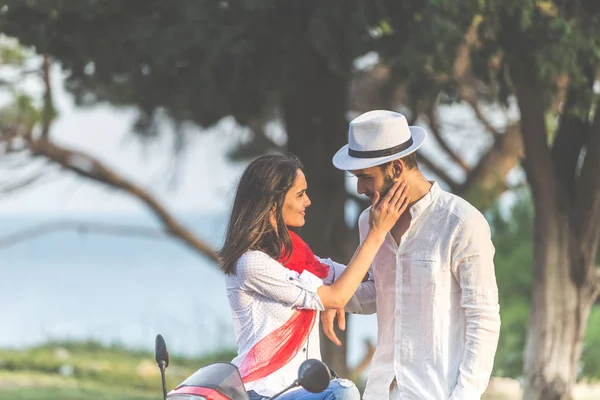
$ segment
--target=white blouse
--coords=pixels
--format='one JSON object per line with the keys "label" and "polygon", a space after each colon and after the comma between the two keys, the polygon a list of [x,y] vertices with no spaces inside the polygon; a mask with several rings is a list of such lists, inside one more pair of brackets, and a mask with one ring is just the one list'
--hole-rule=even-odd
{"label": "white blouse", "polygon": [[323,284],[330,285],[345,267],[328,259],[316,259],[330,266],[329,273],[324,280],[307,271],[300,274],[287,268],[262,251],[247,251],[238,260],[236,266],[236,275],[226,275],[226,288],[233,319],[233,323],[237,340],[238,352],[232,363],[239,367],[248,353],[261,339],[283,325],[290,319],[296,309],[310,309],[317,310],[317,318],[306,343],[298,354],[284,367],[264,378],[246,384],[246,390],[253,390],[261,395],[272,396],[292,384],[297,377],[298,369],[302,362],[309,358],[321,359],[319,336],[319,314],[324,308],[316,292]]}

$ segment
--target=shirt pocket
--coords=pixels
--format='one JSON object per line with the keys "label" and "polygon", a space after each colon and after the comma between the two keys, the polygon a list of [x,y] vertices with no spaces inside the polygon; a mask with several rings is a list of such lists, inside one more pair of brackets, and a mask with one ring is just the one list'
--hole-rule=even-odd
{"label": "shirt pocket", "polygon": [[429,252],[417,252],[410,256],[411,263],[410,268],[411,287],[416,291],[420,291],[424,293],[438,294],[447,293],[450,289],[446,281],[445,277],[449,272],[445,270],[441,261],[439,255]]}

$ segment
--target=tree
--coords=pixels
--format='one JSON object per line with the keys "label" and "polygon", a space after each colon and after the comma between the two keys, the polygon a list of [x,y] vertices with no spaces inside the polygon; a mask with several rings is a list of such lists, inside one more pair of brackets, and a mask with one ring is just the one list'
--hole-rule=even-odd
{"label": "tree", "polygon": [[[514,193],[516,199],[508,211],[502,211],[498,204],[488,212],[493,240],[496,250],[495,260],[499,290],[500,308],[502,323],[500,339],[494,365],[494,375],[518,379],[523,376],[523,351],[527,335],[527,322],[530,312],[532,298],[533,272],[528,266],[533,262],[533,225],[534,211],[530,191],[519,190]],[[596,306],[592,308],[584,343],[584,350],[579,364],[581,380],[597,380],[600,376],[600,307]]]}
{"label": "tree", "polygon": [[[494,93],[496,101],[501,104],[515,103],[518,108],[525,151],[524,168],[531,188],[534,204],[533,300],[525,356],[526,383],[524,397],[528,399],[569,399],[575,382],[588,316],[599,291],[600,279],[595,263],[600,233],[600,117],[597,111],[598,97],[593,87],[596,82],[600,57],[600,4],[590,1],[489,1],[460,3],[437,1],[429,3],[428,22],[437,28],[428,36],[424,29],[415,31],[417,53],[423,57],[425,68],[418,69],[416,80],[431,81],[432,77],[448,75],[454,59],[447,49],[455,46],[460,33],[474,28],[475,38],[468,50],[469,54],[468,70]],[[459,83],[451,79],[443,90],[450,96],[460,96]],[[431,55],[430,48],[441,49]]]}
{"label": "tree", "polygon": [[[502,26],[498,34],[498,42],[506,52],[506,61],[521,114],[521,124],[526,153],[525,168],[532,190],[535,204],[533,306],[526,349],[525,369],[527,382],[524,396],[529,399],[568,399],[577,377],[577,368],[590,309],[600,289],[600,279],[595,263],[600,231],[600,116],[596,111],[597,101],[593,91],[599,59],[600,33],[598,27],[600,8],[593,2],[564,2],[561,8],[550,2],[546,11],[532,3],[530,10],[525,7],[520,13],[514,8],[515,17],[510,15],[510,7],[493,19]],[[565,75],[567,82],[562,108],[557,115],[559,121],[555,132],[550,132],[544,121],[556,90],[555,80]]]}
{"label": "tree", "polygon": [[[453,36],[457,46],[447,48],[457,65],[455,74],[468,100],[485,129],[491,133],[492,144],[473,166],[465,162],[447,142],[437,123],[437,95],[440,91],[439,82],[448,85],[449,78],[437,77],[423,85],[415,79],[400,79],[402,72],[413,71],[422,65],[422,57],[414,49],[412,32],[423,28],[423,12],[428,11],[426,1],[378,1],[374,4],[358,0],[325,2],[253,1],[241,2],[132,0],[95,2],[82,0],[27,2],[8,0],[0,15],[0,30],[58,61],[68,73],[66,86],[82,105],[105,101],[118,105],[136,105],[141,111],[136,127],[140,135],[153,136],[158,115],[166,115],[176,124],[189,120],[201,126],[210,126],[223,117],[233,115],[238,123],[252,128],[253,140],[232,152],[235,157],[253,157],[264,151],[282,149],[271,140],[265,127],[268,121],[279,120],[284,125],[287,136],[286,149],[297,154],[304,161],[312,199],[311,216],[302,233],[317,254],[344,261],[349,259],[357,242],[356,228],[345,223],[344,204],[357,199],[346,192],[344,174],[331,167],[331,156],[346,142],[347,112],[382,106],[395,109],[409,106],[412,121],[424,116],[444,151],[467,177],[463,183],[451,178],[444,167],[426,157],[420,161],[454,190],[477,200],[484,193],[493,193],[492,199],[506,189],[505,175],[518,163],[521,146],[516,126],[496,129],[480,111],[476,87],[481,85],[466,75],[463,65],[468,46],[459,47],[466,33],[458,28]],[[389,79],[372,79],[378,68],[357,72],[353,66],[354,59],[372,50],[378,51],[385,61],[383,67],[390,70]],[[324,341],[323,357],[341,374],[347,375],[345,351],[335,351],[328,341]],[[371,103],[363,101],[368,91],[374,93]],[[471,20],[463,18],[462,23],[468,27]]]}

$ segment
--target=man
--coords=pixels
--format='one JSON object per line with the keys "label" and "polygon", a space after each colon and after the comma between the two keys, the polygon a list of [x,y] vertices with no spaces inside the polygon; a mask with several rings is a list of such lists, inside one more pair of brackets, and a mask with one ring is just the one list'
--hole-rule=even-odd
{"label": "man", "polygon": [[[377,110],[365,113],[350,122],[348,143],[334,155],[333,162],[336,168],[351,172],[358,178],[357,191],[371,198],[377,190],[383,196],[396,180],[406,180],[412,202],[408,212],[404,213],[391,231],[372,264],[368,280],[361,285],[346,308],[350,313],[369,314],[377,312],[378,328],[377,344],[363,400],[399,399],[452,400],[480,399],[489,382],[498,341],[500,325],[498,294],[493,261],[494,251],[488,223],[480,212],[466,201],[441,189],[437,183],[428,181],[418,169],[415,152],[424,142],[427,134],[422,127],[410,127],[402,114],[389,111]],[[328,310],[322,314],[324,330],[329,338],[340,344],[332,329],[336,310]],[[368,230],[368,208],[358,217],[361,243]]]}

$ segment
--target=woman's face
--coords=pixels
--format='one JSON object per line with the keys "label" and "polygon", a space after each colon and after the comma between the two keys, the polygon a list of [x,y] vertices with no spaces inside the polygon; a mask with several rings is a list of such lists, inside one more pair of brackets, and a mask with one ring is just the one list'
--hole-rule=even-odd
{"label": "woman's face", "polygon": [[298,168],[293,187],[287,192],[282,209],[282,216],[285,225],[291,227],[302,227],[305,223],[305,214],[306,208],[310,206],[311,202],[306,192],[307,188],[307,183],[304,173]]}

